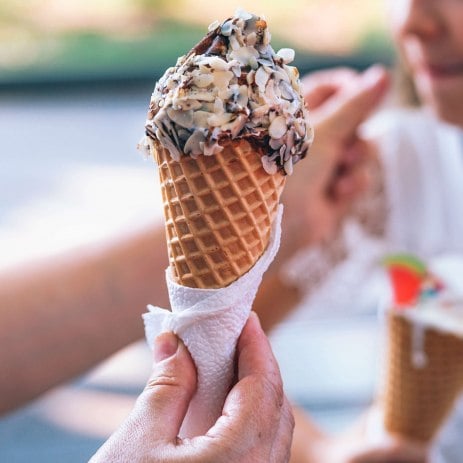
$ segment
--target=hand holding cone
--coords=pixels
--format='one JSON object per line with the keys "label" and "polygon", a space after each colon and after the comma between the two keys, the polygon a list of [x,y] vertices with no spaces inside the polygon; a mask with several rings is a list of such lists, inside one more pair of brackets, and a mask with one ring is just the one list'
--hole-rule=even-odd
{"label": "hand holding cone", "polygon": [[211,24],[207,36],[160,79],[152,96],[145,128],[147,134],[139,146],[158,163],[169,254],[168,288],[171,297],[172,313],[166,315],[162,309],[154,308],[144,316],[147,336],[150,340],[157,330],[172,330],[178,333],[190,351],[198,370],[198,388],[182,427],[182,436],[190,437],[205,433],[218,417],[233,376],[235,345],[249,313],[262,276],[279,247],[281,210],[279,202],[283,187],[295,164],[305,157],[313,136],[300,88],[297,69],[287,65],[294,57],[293,50],[283,49],[276,54],[271,46],[266,22],[262,18],[239,10],[235,15],[222,23]]}

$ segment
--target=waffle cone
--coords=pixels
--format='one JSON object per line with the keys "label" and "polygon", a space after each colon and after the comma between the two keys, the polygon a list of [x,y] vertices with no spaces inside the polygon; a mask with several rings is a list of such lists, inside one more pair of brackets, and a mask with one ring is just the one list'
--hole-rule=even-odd
{"label": "waffle cone", "polygon": [[279,172],[270,176],[262,167],[261,154],[247,140],[241,139],[225,143],[220,153],[209,156],[199,155],[195,160],[190,156],[182,156],[180,161],[173,160],[168,150],[158,145],[155,150],[155,156],[158,163],[163,202],[170,265],[174,280],[182,285],[194,288],[218,288],[227,286],[249,270],[263,253],[269,241],[271,228],[285,181],[285,176]]}
{"label": "waffle cone", "polygon": [[463,339],[451,334],[441,332],[431,328],[426,328],[424,340],[424,351],[427,360],[424,366],[419,368],[414,365],[412,360],[413,348],[413,328],[411,320],[390,311],[388,321],[389,329],[386,379],[384,395],[385,426],[387,431],[421,441],[428,442],[433,438],[445,420],[463,387]]}

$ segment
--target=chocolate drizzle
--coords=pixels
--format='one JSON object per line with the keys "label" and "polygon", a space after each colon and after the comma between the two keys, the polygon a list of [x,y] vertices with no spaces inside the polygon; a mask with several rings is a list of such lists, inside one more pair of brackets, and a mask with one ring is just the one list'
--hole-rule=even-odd
{"label": "chocolate drizzle", "polygon": [[[270,174],[280,170],[290,174],[295,163],[305,156],[312,139],[312,130],[307,120],[307,114],[301,94],[297,69],[286,65],[294,58],[294,52],[286,48],[276,54],[269,43],[270,37],[265,20],[255,16],[242,12],[220,24],[215,22],[208,34],[185,56],[180,58],[175,67],[168,69],[156,86],[151,100],[146,127],[146,136],[167,148],[175,160],[184,155],[197,156],[201,154],[212,155],[222,150],[221,141],[244,138],[251,142],[263,152],[263,166]],[[143,147],[149,152],[151,144],[148,139]]]}

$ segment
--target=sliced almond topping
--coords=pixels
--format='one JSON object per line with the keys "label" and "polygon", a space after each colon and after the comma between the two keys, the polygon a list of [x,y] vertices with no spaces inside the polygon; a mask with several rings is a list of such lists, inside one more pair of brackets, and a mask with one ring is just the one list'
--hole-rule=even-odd
{"label": "sliced almond topping", "polygon": [[268,114],[270,107],[267,105],[263,105],[261,106],[257,106],[252,112],[252,117],[255,118],[260,118],[264,116],[266,114]]}
{"label": "sliced almond topping", "polygon": [[239,50],[240,46],[240,44],[238,41],[238,40],[234,34],[229,37],[229,41],[231,49],[235,51]]}
{"label": "sliced almond topping", "polygon": [[283,116],[277,116],[272,122],[269,128],[269,134],[271,138],[278,139],[282,137],[286,132],[287,131],[286,120]]}
{"label": "sliced almond topping", "polygon": [[185,144],[184,149],[185,154],[201,154],[202,152],[201,148],[200,143],[205,141],[205,137],[201,131],[196,130],[193,133],[189,138]]}
{"label": "sliced almond topping", "polygon": [[221,114],[225,112],[225,110],[223,100],[219,99],[221,98],[216,98],[214,104],[214,109],[213,109],[215,114]]}
{"label": "sliced almond topping", "polygon": [[259,52],[253,47],[245,46],[233,51],[231,55],[234,59],[238,60],[241,64],[243,66],[251,65],[252,62],[257,62],[257,58],[259,57]]}
{"label": "sliced almond topping", "polygon": [[284,137],[277,139],[271,138],[269,142],[270,147],[274,150],[279,150],[280,148],[284,143]]}
{"label": "sliced almond topping", "polygon": [[277,53],[278,56],[283,59],[283,63],[286,64],[290,63],[290,62],[294,61],[295,53],[293,49],[289,48],[281,48]]}
{"label": "sliced almond topping", "polygon": [[255,77],[255,81],[261,92],[265,92],[265,88],[270,76],[269,75],[265,70],[264,67],[259,67],[259,68],[256,72]]}
{"label": "sliced almond topping", "polygon": [[266,172],[271,175],[274,175],[277,171],[277,166],[274,160],[271,160],[267,155],[263,155],[261,158],[263,167]]}
{"label": "sliced almond topping", "polygon": [[220,127],[230,121],[233,115],[230,113],[224,113],[222,114],[212,114],[208,119],[208,124],[213,127]]}
{"label": "sliced almond topping", "polygon": [[193,128],[194,123],[193,118],[193,110],[184,111],[180,110],[176,110],[172,108],[167,108],[167,114],[172,121],[181,126],[189,129]]}
{"label": "sliced almond topping", "polygon": [[300,122],[302,121],[296,120],[294,122],[294,126],[296,131],[298,135],[302,138],[306,135],[306,129],[305,125]]}
{"label": "sliced almond topping", "polygon": [[230,36],[233,30],[233,22],[230,20],[226,22],[221,26],[221,30],[220,31],[222,35],[226,36]]}
{"label": "sliced almond topping", "polygon": [[214,83],[215,87],[216,86],[220,89],[225,89],[229,85],[231,80],[234,76],[233,72],[226,70],[228,71],[217,71],[212,74]]}
{"label": "sliced almond topping", "polygon": [[238,95],[236,101],[237,104],[243,108],[247,108],[248,102],[249,101],[248,90],[247,86],[243,85],[242,84],[239,88]]}
{"label": "sliced almond topping", "polygon": [[183,110],[184,111],[201,109],[202,105],[198,100],[194,99],[184,99],[186,100],[181,100],[176,102],[175,109]]}
{"label": "sliced almond topping", "polygon": [[208,119],[211,115],[211,113],[210,112],[202,111],[195,111],[193,115],[194,126],[197,127],[203,128],[207,128],[208,124]]}
{"label": "sliced almond topping", "polygon": [[212,74],[200,74],[199,76],[195,77],[193,81],[196,86],[200,88],[204,88],[210,85],[214,80],[214,78]]}
{"label": "sliced almond topping", "polygon": [[246,82],[247,80],[248,85],[253,85],[251,84],[255,81],[254,80],[255,71],[251,70],[251,71],[247,73],[246,78]]}
{"label": "sliced almond topping", "polygon": [[248,46],[250,46],[254,47],[257,41],[257,36],[256,32],[250,32],[252,33],[248,34],[246,42]]}
{"label": "sliced almond topping", "polygon": [[218,71],[224,71],[228,70],[228,63],[223,59],[216,56],[211,56],[213,57],[208,57],[207,61],[211,68]]}
{"label": "sliced almond topping", "polygon": [[[291,174],[294,163],[304,156],[313,136],[313,131],[306,121],[307,112],[304,107],[296,68],[286,65],[294,59],[294,50],[282,48],[277,55],[269,45],[271,36],[264,19],[242,12],[221,24],[217,22],[210,25],[211,33],[206,36],[204,47],[194,47],[192,52],[178,59],[175,67],[169,69],[156,85],[151,99],[150,114],[147,123],[148,139],[158,139],[171,153],[173,158],[179,159],[181,151],[196,158],[200,153],[211,155],[224,149],[217,143],[223,136],[234,138],[244,135],[268,142],[268,155],[262,156],[262,163],[266,171],[272,174],[279,169]],[[139,149],[149,151],[149,144]]]}
{"label": "sliced almond topping", "polygon": [[289,83],[286,82],[282,80],[279,84],[279,87],[281,94],[282,97],[287,100],[292,101],[295,99],[295,95],[293,90]]}
{"label": "sliced almond topping", "polygon": [[290,158],[284,163],[284,168],[285,172],[289,175],[292,175],[293,171],[293,160],[294,159]]}

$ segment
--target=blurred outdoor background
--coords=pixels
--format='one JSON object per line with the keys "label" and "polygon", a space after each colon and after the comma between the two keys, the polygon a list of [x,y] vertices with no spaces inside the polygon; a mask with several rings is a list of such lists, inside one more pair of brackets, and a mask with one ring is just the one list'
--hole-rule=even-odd
{"label": "blurred outdoor background", "polygon": [[[349,65],[361,70],[375,62],[391,65],[393,53],[387,30],[384,0],[335,0],[237,1],[219,2],[215,0],[1,0],[0,5],[0,269],[30,259],[50,256],[84,243],[93,242],[160,219],[159,199],[154,167],[137,153],[135,147],[142,134],[148,100],[156,79],[206,33],[208,23],[231,16],[237,7],[266,16],[275,50],[283,46],[296,48],[296,61],[301,73],[336,65]],[[149,372],[151,360],[143,341],[127,348],[84,377],[56,389],[26,407],[0,419],[0,462],[70,463],[87,461],[130,409]],[[371,401],[375,386],[378,341],[371,327],[376,323],[374,306],[346,320],[341,314],[292,320],[291,336],[274,333],[273,344],[281,363],[288,395],[307,409],[327,430],[340,430]],[[295,349],[304,356],[294,355]]]}
{"label": "blurred outdoor background", "polygon": [[95,2],[88,0],[77,1],[43,0],[2,0],[0,7],[0,84],[8,85],[105,80],[118,81],[152,79],[173,62],[177,56],[184,54],[203,35],[206,26],[216,18],[225,18],[231,15],[238,4],[267,18],[273,34],[274,48],[284,45],[297,48],[297,65],[303,70],[329,65],[338,60],[362,67],[370,61],[389,60],[390,46],[387,36],[383,0],[292,0],[288,2],[243,1],[223,2],[203,0],[102,0]]}

